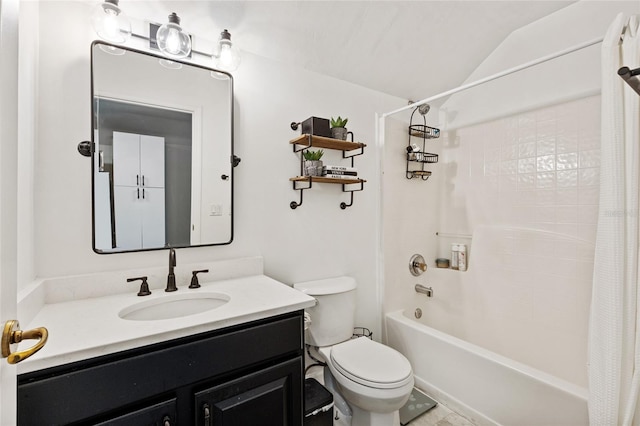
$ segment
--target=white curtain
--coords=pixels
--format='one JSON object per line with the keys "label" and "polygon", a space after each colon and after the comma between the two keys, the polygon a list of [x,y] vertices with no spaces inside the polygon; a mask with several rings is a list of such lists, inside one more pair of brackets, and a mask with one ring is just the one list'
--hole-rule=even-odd
{"label": "white curtain", "polygon": [[601,168],[600,196],[589,334],[589,415],[591,424],[608,426],[640,424],[640,335],[639,234],[640,96],[618,76],[617,70],[624,65],[632,69],[640,67],[640,37],[638,33],[638,17],[626,17],[620,13],[609,28],[602,46],[602,101]]}

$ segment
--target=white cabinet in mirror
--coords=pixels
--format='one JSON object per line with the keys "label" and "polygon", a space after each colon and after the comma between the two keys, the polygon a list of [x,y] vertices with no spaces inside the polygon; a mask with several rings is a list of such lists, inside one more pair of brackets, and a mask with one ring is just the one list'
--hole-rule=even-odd
{"label": "white cabinet in mirror", "polygon": [[231,74],[180,61],[171,61],[171,67],[166,66],[167,60],[155,55],[118,46],[115,50],[107,43],[97,41],[92,44],[92,87],[93,139],[92,143],[93,215],[93,249],[100,254],[209,245],[229,244],[233,238],[233,86]]}

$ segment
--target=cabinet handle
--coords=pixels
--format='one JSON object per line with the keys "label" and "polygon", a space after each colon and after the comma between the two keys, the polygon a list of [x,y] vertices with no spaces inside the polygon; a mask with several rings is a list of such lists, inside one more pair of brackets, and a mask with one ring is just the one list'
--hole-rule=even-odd
{"label": "cabinet handle", "polygon": [[204,404],[203,406],[204,416],[204,426],[211,426],[211,418],[210,409],[208,404]]}
{"label": "cabinet handle", "polygon": [[142,175],[142,186],[145,186],[145,177],[146,176]]}
{"label": "cabinet handle", "polygon": [[136,178],[136,185],[139,185],[139,176],[137,173]]}
{"label": "cabinet handle", "polygon": [[137,199],[140,199],[140,190],[141,189],[137,188]]}
{"label": "cabinet handle", "polygon": [[172,425],[171,420],[171,418],[167,415],[163,418],[162,422],[163,426],[170,426]]}

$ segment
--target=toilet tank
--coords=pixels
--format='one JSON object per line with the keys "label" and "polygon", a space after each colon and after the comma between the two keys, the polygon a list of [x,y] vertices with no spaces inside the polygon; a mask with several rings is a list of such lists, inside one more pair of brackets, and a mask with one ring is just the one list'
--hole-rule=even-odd
{"label": "toilet tank", "polygon": [[294,288],[315,298],[317,302],[314,307],[305,309],[311,318],[311,323],[306,332],[306,343],[316,346],[330,346],[347,340],[352,337],[355,318],[355,310],[356,282],[354,278],[344,276],[335,278],[304,282],[295,284]]}

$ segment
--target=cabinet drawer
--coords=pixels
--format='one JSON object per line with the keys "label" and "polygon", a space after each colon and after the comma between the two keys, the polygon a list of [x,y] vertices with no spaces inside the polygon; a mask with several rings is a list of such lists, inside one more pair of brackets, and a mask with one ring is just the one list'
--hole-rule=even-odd
{"label": "cabinet drawer", "polygon": [[123,415],[118,416],[103,422],[95,423],[95,426],[130,426],[134,425],[157,426],[173,426],[177,425],[177,407],[176,398],[175,398],[147,407],[142,408]]}

